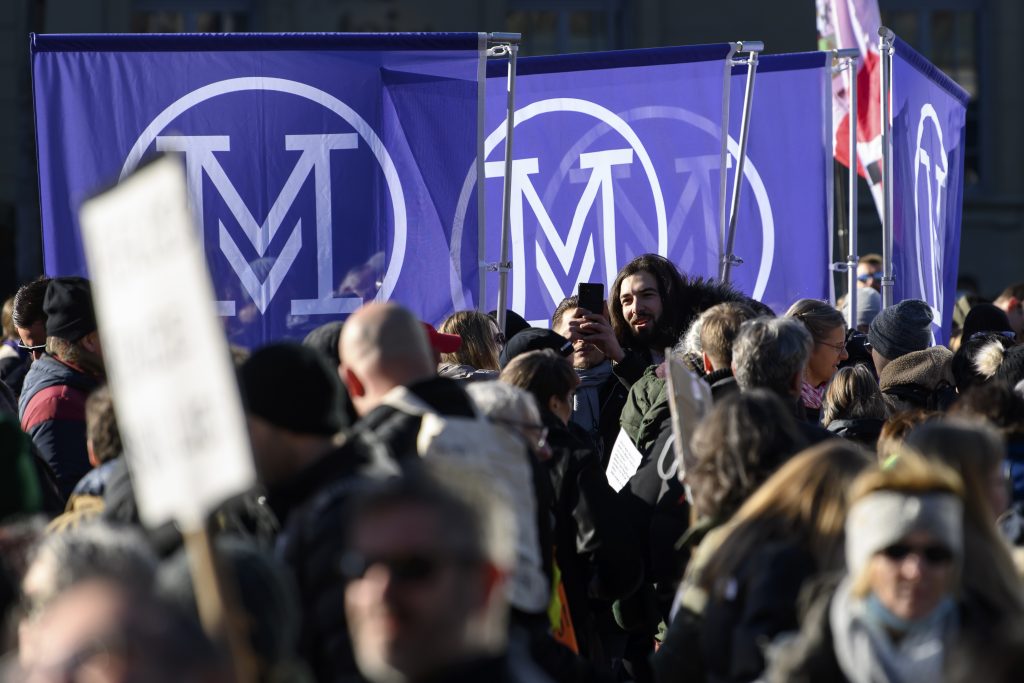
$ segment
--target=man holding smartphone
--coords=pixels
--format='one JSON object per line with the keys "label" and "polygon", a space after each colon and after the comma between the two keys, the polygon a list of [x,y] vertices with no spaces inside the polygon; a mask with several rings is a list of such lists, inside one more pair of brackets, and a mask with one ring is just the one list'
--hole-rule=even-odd
{"label": "man holding smartphone", "polygon": [[571,338],[588,342],[602,351],[606,357],[614,363],[613,372],[628,389],[642,376],[646,368],[662,362],[664,349],[674,345],[684,330],[680,307],[674,304],[684,287],[682,276],[669,260],[655,254],[646,254],[632,260],[618,274],[611,288],[607,309],[600,312],[588,311],[572,319],[569,324]]}
{"label": "man holding smartphone", "polygon": [[611,331],[604,313],[603,296],[603,285],[597,284],[590,286],[598,288],[597,302],[593,302],[593,293],[587,303],[602,311],[595,314],[588,308],[581,305],[580,298],[588,299],[588,283],[581,283],[579,296],[569,296],[559,304],[552,316],[552,330],[558,334],[573,341],[573,351],[570,359],[580,381],[576,391],[571,421],[587,431],[599,446],[602,457],[602,466],[606,467],[611,450],[619,430],[619,418],[628,394],[627,390],[613,372],[613,365],[601,348],[591,341],[578,335],[574,338],[571,328],[573,324],[589,319]]}

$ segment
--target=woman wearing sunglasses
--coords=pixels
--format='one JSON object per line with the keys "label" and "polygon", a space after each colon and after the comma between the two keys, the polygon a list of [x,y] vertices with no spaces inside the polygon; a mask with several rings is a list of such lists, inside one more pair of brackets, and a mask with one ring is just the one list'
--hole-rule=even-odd
{"label": "woman wearing sunglasses", "polygon": [[841,362],[849,358],[846,348],[846,322],[842,314],[828,303],[813,299],[801,299],[794,303],[786,313],[786,317],[793,317],[800,321],[812,336],[814,343],[804,373],[804,379],[801,391],[801,401],[809,421],[819,423],[824,395],[828,384],[837,371]]}
{"label": "woman wearing sunglasses", "polygon": [[907,453],[885,468],[868,471],[854,482],[851,492],[852,504],[845,524],[846,573],[833,593],[816,601],[806,615],[800,636],[776,648],[767,681],[848,681],[852,683],[910,683],[920,681],[942,681],[946,658],[964,635],[974,630],[978,623],[960,599],[964,553],[962,481],[952,469]]}

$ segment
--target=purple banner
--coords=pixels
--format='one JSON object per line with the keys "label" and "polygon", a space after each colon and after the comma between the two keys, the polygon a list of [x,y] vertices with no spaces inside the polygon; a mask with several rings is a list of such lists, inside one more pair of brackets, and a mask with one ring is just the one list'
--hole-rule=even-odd
{"label": "purple banner", "polygon": [[[719,205],[721,170],[721,124],[727,44],[694,47],[524,59],[519,61],[511,190],[511,275],[509,279],[509,307],[533,322],[545,321],[563,297],[574,293],[578,282],[611,282],[622,265],[645,251],[666,255],[686,273],[717,277],[721,254]],[[744,263],[733,269],[733,280],[740,289],[780,311],[800,297],[829,297],[830,180],[832,165],[828,56],[824,53],[763,57],[758,71],[734,252]],[[504,163],[505,83],[501,64],[492,66],[487,86],[486,194],[486,263],[499,261]],[[460,211],[453,227],[453,260],[462,267],[450,279],[455,308],[476,307],[477,290],[467,286],[479,266],[476,216]],[[728,168],[735,168],[746,68],[736,68],[730,79],[730,131]],[[486,307],[493,308],[497,298],[497,277],[488,278]],[[475,168],[466,175],[464,199],[474,194]],[[733,173],[729,170],[726,193],[731,194]]]}
{"label": "purple banner", "polygon": [[448,282],[450,223],[461,189],[460,176],[475,157],[480,37],[474,34],[408,34],[32,36],[32,63],[46,273],[53,275],[86,274],[78,227],[78,207],[87,196],[130,172],[148,154],[173,151],[184,156],[191,201],[229,340],[250,348],[281,337],[301,337],[318,325],[341,318],[370,299],[397,299],[427,320],[438,320],[452,309],[447,289],[424,287],[423,282]]}
{"label": "purple banner", "polygon": [[901,40],[897,39],[892,68],[893,222],[894,300],[921,299],[929,303],[935,315],[934,333],[938,344],[948,343],[956,296],[962,207],[966,106],[970,95]]}

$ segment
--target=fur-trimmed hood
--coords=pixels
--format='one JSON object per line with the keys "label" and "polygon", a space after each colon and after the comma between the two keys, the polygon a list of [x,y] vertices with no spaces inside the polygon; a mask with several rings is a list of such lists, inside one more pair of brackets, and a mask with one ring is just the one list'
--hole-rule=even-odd
{"label": "fur-trimmed hood", "polygon": [[682,284],[680,300],[681,307],[679,319],[684,332],[702,312],[721,303],[732,302],[750,304],[750,299],[730,285],[708,277],[700,276],[691,276],[683,274],[682,279]]}

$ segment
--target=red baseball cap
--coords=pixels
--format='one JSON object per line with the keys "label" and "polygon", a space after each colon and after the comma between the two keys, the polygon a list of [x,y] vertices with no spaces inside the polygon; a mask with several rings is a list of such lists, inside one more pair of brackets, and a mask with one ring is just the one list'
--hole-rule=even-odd
{"label": "red baseball cap", "polygon": [[453,353],[459,350],[462,344],[462,338],[458,335],[447,334],[438,332],[431,323],[423,322],[423,325],[428,335],[429,341],[432,348],[439,353]]}

